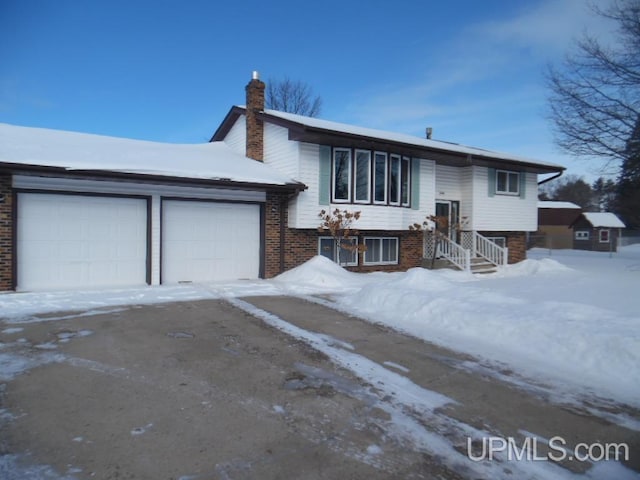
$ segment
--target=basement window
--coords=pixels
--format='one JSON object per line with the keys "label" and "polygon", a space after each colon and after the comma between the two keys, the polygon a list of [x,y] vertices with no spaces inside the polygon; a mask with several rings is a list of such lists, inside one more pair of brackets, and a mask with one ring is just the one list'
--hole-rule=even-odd
{"label": "basement window", "polygon": [[[356,248],[358,244],[358,239],[354,237],[354,238],[344,239],[341,241],[340,260],[340,266],[358,266],[358,253]],[[327,258],[338,264],[337,243],[333,237],[319,237],[318,242],[318,254]],[[348,245],[348,249],[344,247]]]}
{"label": "basement window", "polygon": [[364,265],[383,265],[398,264],[398,237],[365,237],[364,242],[365,242],[366,250],[364,256]]}

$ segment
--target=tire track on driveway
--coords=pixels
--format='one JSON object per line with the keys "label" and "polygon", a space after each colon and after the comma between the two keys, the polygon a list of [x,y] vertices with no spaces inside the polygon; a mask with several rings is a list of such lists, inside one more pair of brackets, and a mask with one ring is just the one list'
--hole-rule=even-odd
{"label": "tire track on driveway", "polygon": [[[372,392],[377,392],[383,409],[386,402],[395,427],[401,427],[394,434],[404,434],[413,440],[414,447],[444,459],[453,470],[494,478],[514,478],[507,471],[518,472],[519,478],[532,478],[537,475],[547,478],[638,478],[629,468],[639,472],[640,437],[638,433],[595,417],[566,409],[492,377],[462,370],[453,365],[473,360],[466,356],[357,318],[317,303],[294,297],[251,297],[242,299],[227,299],[231,304],[248,312],[282,331],[300,339],[326,354],[339,365],[350,370],[370,385]],[[467,457],[469,448],[474,448],[487,436],[518,439],[523,444],[530,435],[542,440],[560,436],[566,440],[568,450],[580,443],[615,442],[628,444],[632,453],[625,467],[615,462],[563,462],[561,467],[551,461],[517,462],[471,462]],[[453,401],[428,406],[414,401],[414,397],[423,394],[429,398],[447,398]],[[412,383],[414,395],[405,396],[398,387]],[[380,385],[392,378],[390,385]],[[548,453],[541,448],[540,455]],[[418,421],[419,429],[412,422]]]}

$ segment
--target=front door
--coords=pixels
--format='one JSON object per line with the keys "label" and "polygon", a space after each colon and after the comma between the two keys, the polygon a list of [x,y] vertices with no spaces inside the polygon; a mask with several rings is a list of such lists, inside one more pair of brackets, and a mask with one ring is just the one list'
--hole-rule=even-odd
{"label": "front door", "polygon": [[452,241],[457,242],[460,217],[459,218],[460,203],[459,201],[437,200],[436,202],[435,215],[438,220],[438,230],[449,237]]}

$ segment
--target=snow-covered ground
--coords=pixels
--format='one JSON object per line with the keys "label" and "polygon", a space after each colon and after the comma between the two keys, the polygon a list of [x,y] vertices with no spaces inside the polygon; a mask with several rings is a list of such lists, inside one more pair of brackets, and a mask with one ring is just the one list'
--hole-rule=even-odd
{"label": "snow-covered ground", "polygon": [[[469,426],[434,414],[434,409],[450,399],[415,385],[399,371],[391,371],[353,352],[350,346],[331,338],[298,328],[235,297],[255,295],[298,295],[389,326],[434,343],[473,355],[475,360],[462,367],[498,377],[549,396],[554,401],[579,404],[583,409],[595,404],[594,414],[606,416],[608,403],[624,403],[636,408],[640,405],[640,245],[622,248],[615,256],[593,252],[533,250],[525,262],[502,268],[495,274],[475,275],[449,270],[432,271],[416,268],[403,273],[360,274],[348,272],[320,256],[272,280],[250,281],[92,291],[0,294],[0,332],[19,334],[23,324],[42,320],[52,321],[124,310],[131,305],[223,298],[281,330],[312,345],[370,384],[380,377],[396,394],[394,403],[384,404],[400,433],[430,451],[450,460],[458,457],[451,444],[436,435],[426,435],[425,430],[404,412],[404,405],[418,406],[434,425],[441,420],[455,430],[475,437],[481,434]],[[8,379],[43,362],[59,361],[54,352],[45,351],[27,362],[21,357],[4,352],[0,342],[0,379]],[[579,478],[546,462],[527,462],[514,466],[520,478]],[[600,462],[589,471],[586,478],[636,478],[636,474],[613,462]],[[45,478],[35,474],[32,466],[20,471],[13,456],[0,457],[0,471],[19,472],[11,478]],[[512,478],[493,464],[475,464],[471,471],[488,478]],[[622,414],[609,419],[640,431],[640,423]]]}
{"label": "snow-covered ground", "polygon": [[318,257],[271,280],[94,291],[0,294],[0,318],[11,325],[40,320],[32,315],[49,314],[48,321],[64,319],[69,311],[83,311],[89,316],[128,305],[242,296],[290,294],[298,295],[331,294],[338,308],[376,322],[380,322],[429,341],[476,356],[480,364],[499,371],[515,372],[511,380],[544,385],[560,401],[569,401],[576,396],[594,396],[640,408],[640,244],[623,248],[616,254],[562,250],[551,251],[538,249],[529,252],[529,259],[487,275],[474,275],[448,270],[430,271],[418,268],[402,273],[357,274],[345,271],[323,257]]}

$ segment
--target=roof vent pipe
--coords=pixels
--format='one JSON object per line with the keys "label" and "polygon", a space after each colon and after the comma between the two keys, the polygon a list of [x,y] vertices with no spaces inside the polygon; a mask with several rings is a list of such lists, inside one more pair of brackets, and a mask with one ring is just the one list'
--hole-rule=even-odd
{"label": "roof vent pipe", "polygon": [[427,127],[426,130],[426,137],[427,139],[431,139],[432,138],[433,128],[431,127]]}

